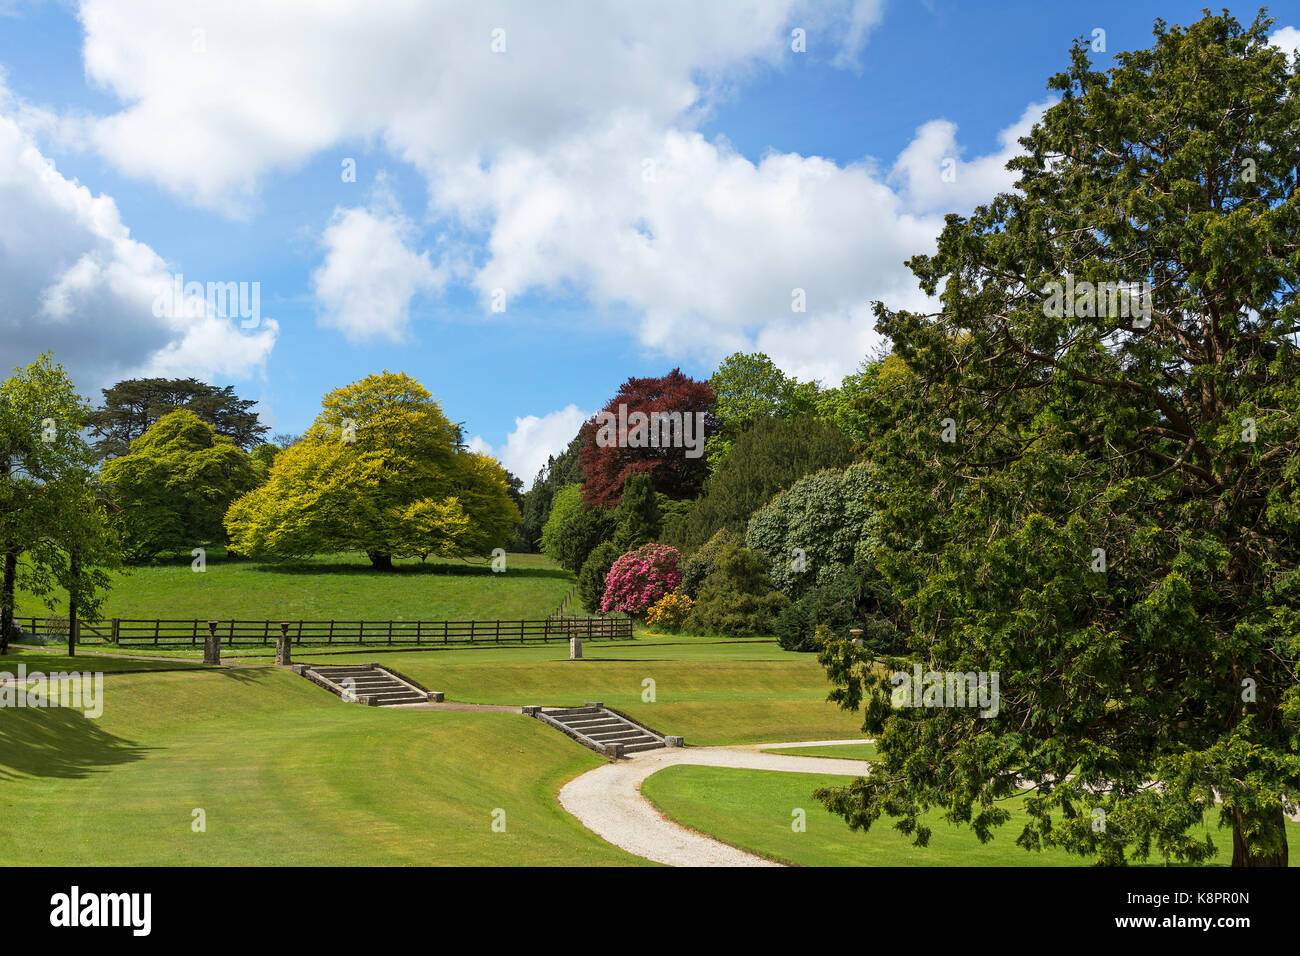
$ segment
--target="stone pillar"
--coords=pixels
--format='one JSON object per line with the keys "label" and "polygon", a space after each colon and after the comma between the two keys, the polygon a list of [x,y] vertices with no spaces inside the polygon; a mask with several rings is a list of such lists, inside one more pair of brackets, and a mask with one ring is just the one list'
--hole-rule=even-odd
{"label": "stone pillar", "polygon": [[684,739],[680,736],[666,736],[664,739],[666,747],[680,747],[684,746]]}
{"label": "stone pillar", "polygon": [[860,648],[863,646],[862,635],[864,630],[860,628],[854,628],[849,631],[851,638],[853,644]]}
{"label": "stone pillar", "polygon": [[619,759],[622,755],[624,745],[621,743],[607,743],[603,745],[607,756],[613,759]]}
{"label": "stone pillar", "polygon": [[570,660],[582,659],[583,655],[582,648],[582,637],[579,635],[574,635],[570,637]]}
{"label": "stone pillar", "polygon": [[522,712],[525,716],[536,717],[541,713],[541,705],[527,705],[522,708]]}
{"label": "stone pillar", "polygon": [[281,634],[277,636],[276,640],[275,663],[278,665],[288,665],[292,663],[291,659],[290,640],[288,633],[290,624],[287,622],[280,622]]}
{"label": "stone pillar", "polygon": [[208,620],[208,633],[204,639],[204,664],[220,664],[220,640],[216,633],[217,626],[219,622],[215,620]]}

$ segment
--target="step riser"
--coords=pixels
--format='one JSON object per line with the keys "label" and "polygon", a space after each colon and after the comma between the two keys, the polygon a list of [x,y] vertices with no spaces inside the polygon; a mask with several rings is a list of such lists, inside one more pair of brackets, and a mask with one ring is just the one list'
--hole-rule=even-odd
{"label": "step riser", "polygon": [[525,707],[525,713],[529,713],[563,730],[590,749],[610,757],[615,753],[630,754],[666,747],[665,740],[647,729],[602,707],[535,709]]}
{"label": "step riser", "polygon": [[431,700],[441,700],[442,696],[427,693],[378,668],[347,667],[341,668],[310,669],[311,676],[324,683],[345,700],[352,702],[365,701],[377,706],[392,706],[402,704],[425,703]]}

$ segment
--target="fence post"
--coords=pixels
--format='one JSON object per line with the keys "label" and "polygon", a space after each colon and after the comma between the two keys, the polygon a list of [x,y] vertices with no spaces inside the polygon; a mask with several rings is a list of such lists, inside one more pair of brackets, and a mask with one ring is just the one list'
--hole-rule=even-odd
{"label": "fence post", "polygon": [[112,629],[111,633],[112,637],[112,643],[116,644],[118,642],[120,634],[120,619],[116,618],[112,618]]}

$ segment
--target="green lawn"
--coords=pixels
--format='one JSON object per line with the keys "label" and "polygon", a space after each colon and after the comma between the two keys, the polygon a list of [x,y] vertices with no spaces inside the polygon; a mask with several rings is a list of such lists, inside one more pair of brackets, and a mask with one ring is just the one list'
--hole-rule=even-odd
{"label": "green lawn", "polygon": [[[825,700],[829,686],[813,655],[783,651],[772,641],[729,641],[721,638],[661,637],[647,635],[633,642],[585,644],[583,660],[570,661],[566,644],[408,653],[379,651],[366,655],[414,678],[428,688],[443,691],[449,700],[483,703],[573,705],[596,700],[626,712],[661,733],[685,736],[688,744],[709,745],[787,740],[823,740],[860,736],[861,715],[847,714]],[[655,702],[643,701],[644,681],[654,680]],[[304,648],[297,659],[306,661],[330,659]]]}
{"label": "green lawn", "polygon": [[[982,845],[969,829],[946,823],[935,813],[926,818],[933,831],[928,848],[912,847],[910,838],[893,829],[889,820],[883,818],[867,833],[855,833],[838,817],[829,814],[810,794],[819,786],[844,786],[850,778],[839,776],[674,765],[645,779],[641,792],[667,816],[691,828],[748,851],[789,864],[811,866],[1076,866],[1093,862],[1054,849],[1032,854],[1015,845],[1015,839],[1027,819],[1016,798],[1006,805],[1013,811],[1009,823],[995,832],[994,840]],[[1227,866],[1231,859],[1231,833],[1217,829],[1212,836],[1219,851],[1216,863]],[[806,832],[794,832],[792,825],[796,808],[806,811]],[[1300,838],[1300,824],[1287,824],[1290,845]]]}
{"label": "green lawn", "polygon": [[[210,553],[204,573],[193,572],[189,555],[152,566],[133,567],[115,576],[103,612],[103,618],[207,620],[491,620],[542,619],[554,610],[571,585],[574,577],[540,554],[508,554],[505,573],[493,573],[487,562],[401,560],[390,573],[373,570],[364,555],[331,555],[308,559],[278,562],[228,559],[216,551]],[[38,598],[19,592],[17,615],[43,617],[51,613]]]}
{"label": "green lawn", "polygon": [[[685,736],[689,744],[704,745],[860,737],[860,716],[843,712],[825,700],[829,688],[814,655],[783,651],[771,640],[663,636],[640,632],[637,641],[586,642],[582,661],[569,661],[567,642],[416,651],[371,647],[359,654],[306,646],[294,649],[296,662],[338,664],[376,660],[442,692],[452,701],[501,704],[575,705],[594,699],[629,713],[661,733]],[[223,662],[265,662],[273,652],[271,648],[223,649]],[[201,658],[201,650],[160,651],[151,647],[120,650],[190,661]],[[643,700],[646,679],[654,681],[655,701]],[[85,647],[77,660],[90,661],[97,648]]]}
{"label": "green lawn", "polygon": [[[7,709],[0,717],[0,861],[13,865],[547,865],[634,864],[642,862],[597,838],[561,809],[555,795],[565,781],[603,761],[540,723],[518,715],[405,711],[348,705],[284,670],[260,668],[105,677],[103,717],[93,721],[69,709]],[[192,810],[206,811],[206,833],[192,832]],[[493,810],[505,810],[505,833],[491,831]]]}

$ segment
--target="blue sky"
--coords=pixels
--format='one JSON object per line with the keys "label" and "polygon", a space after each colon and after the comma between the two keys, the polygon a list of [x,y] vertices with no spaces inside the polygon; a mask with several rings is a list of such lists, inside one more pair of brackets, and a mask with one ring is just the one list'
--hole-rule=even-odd
{"label": "blue sky", "polygon": [[[868,308],[875,298],[903,307],[925,303],[900,263],[932,242],[947,211],[965,211],[1012,183],[1002,166],[1047,100],[1046,77],[1063,67],[1070,39],[1104,29],[1103,66],[1114,52],[1148,45],[1154,18],[1185,24],[1199,17],[1200,2],[975,3],[952,0],[716,0],[706,3],[429,3],[152,0],[0,1],[0,364],[13,367],[49,347],[88,393],[132,374],[195,375],[256,399],[277,431],[301,432],[313,419],[323,392],[384,368],[404,370],[426,384],[454,420],[526,480],[629,375],[660,374],[675,366],[703,378],[732,350],[762,348],[792,375],[835,383],[877,345]],[[179,272],[187,281],[259,283],[262,316],[253,329],[219,315],[156,314],[153,290]],[[1300,40],[1300,10],[1274,5],[1280,46]],[[793,289],[805,290],[807,312],[791,312]],[[1254,5],[1231,4],[1238,18],[1253,19]],[[346,160],[356,161],[355,183],[340,175]],[[792,50],[794,31],[804,30],[805,51]]]}

